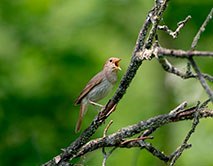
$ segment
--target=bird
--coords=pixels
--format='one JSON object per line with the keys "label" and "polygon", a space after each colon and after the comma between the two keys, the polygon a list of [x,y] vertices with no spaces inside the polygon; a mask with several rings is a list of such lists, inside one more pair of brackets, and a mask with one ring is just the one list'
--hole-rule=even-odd
{"label": "bird", "polygon": [[96,103],[98,101],[109,95],[108,94],[113,90],[113,89],[117,81],[117,71],[121,69],[119,65],[119,63],[121,59],[113,57],[110,57],[105,63],[101,72],[97,73],[87,84],[85,87],[81,92],[79,96],[76,100],[74,104],[75,105],[76,105],[80,104],[80,108],[79,117],[76,126],[75,131],[77,134],[80,130],[81,124],[82,124],[83,116],[86,114],[89,104],[91,104],[97,108],[96,106],[105,107],[100,104]]}

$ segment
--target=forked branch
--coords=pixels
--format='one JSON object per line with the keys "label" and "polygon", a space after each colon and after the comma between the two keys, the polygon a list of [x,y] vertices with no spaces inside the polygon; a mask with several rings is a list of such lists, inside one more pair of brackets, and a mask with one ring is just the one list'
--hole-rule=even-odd
{"label": "forked branch", "polygon": [[[184,149],[191,147],[187,142],[198,123],[200,118],[209,117],[213,117],[213,111],[203,107],[196,106],[185,110],[186,104],[185,102],[167,114],[161,115],[145,120],[141,121],[134,125],[128,126],[113,134],[106,136],[106,133],[110,125],[106,128],[104,137],[89,141],[91,137],[103,123],[116,109],[117,104],[121,100],[140,66],[144,60],[150,60],[156,57],[166,71],[177,75],[183,78],[198,78],[210,98],[208,101],[212,100],[212,92],[205,80],[206,79],[212,81],[213,79],[211,75],[202,73],[194,61],[192,56],[198,56],[207,58],[209,57],[213,57],[213,52],[203,51],[194,51],[201,33],[212,15],[213,11],[212,9],[203,25],[201,27],[192,44],[192,49],[188,51],[163,48],[158,45],[155,45],[154,40],[157,39],[157,35],[158,29],[164,30],[169,34],[176,38],[183,27],[191,17],[189,16],[183,21],[178,24],[178,27],[175,32],[170,31],[167,26],[159,26],[163,14],[168,4],[168,0],[161,1],[155,0],[155,5],[149,12],[139,33],[129,66],[125,74],[121,80],[118,88],[113,96],[88,127],[81,134],[77,139],[73,142],[61,153],[42,166],[64,166],[73,165],[68,162],[74,158],[79,157],[98,148],[103,148],[104,159],[103,164],[105,166],[106,160],[113,151],[117,148],[127,148],[138,147],[142,149],[144,148],[158,158],[166,162],[171,162],[171,166],[175,162],[182,153]],[[149,143],[145,142],[144,138],[153,138],[149,135],[152,133],[158,128],[165,124],[189,119],[194,121],[193,125],[182,145],[169,156],[165,155]],[[182,58],[188,58],[192,66],[195,70],[196,74],[191,73],[189,70],[185,73],[174,67],[172,65],[165,57]],[[142,132],[143,131],[145,132],[137,138],[125,140],[125,138],[131,137]],[[104,147],[114,147],[108,154],[106,154]]]}

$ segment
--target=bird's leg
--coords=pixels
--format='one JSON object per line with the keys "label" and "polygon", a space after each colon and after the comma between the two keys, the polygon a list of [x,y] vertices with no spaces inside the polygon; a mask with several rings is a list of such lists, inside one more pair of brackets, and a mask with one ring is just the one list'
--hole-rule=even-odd
{"label": "bird's leg", "polygon": [[102,105],[94,102],[90,100],[88,100],[90,104],[94,105],[97,110],[97,107],[95,106],[98,106],[102,108],[106,107]]}

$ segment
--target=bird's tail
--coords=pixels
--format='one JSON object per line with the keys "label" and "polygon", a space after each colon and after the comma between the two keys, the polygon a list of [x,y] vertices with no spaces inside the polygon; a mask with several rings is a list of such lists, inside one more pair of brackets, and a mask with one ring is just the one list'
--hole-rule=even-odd
{"label": "bird's tail", "polygon": [[81,125],[82,123],[83,117],[85,114],[88,108],[88,103],[84,101],[83,100],[80,104],[80,109],[78,121],[76,125],[75,131],[77,134],[80,130]]}

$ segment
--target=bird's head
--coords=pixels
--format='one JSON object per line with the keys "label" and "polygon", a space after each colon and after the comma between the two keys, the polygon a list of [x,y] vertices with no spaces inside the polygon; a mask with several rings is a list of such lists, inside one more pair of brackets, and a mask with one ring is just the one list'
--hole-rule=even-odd
{"label": "bird's head", "polygon": [[112,57],[110,58],[105,62],[104,67],[104,68],[111,69],[112,69],[112,71],[122,70],[121,69],[119,65],[119,62],[121,59],[113,57]]}

